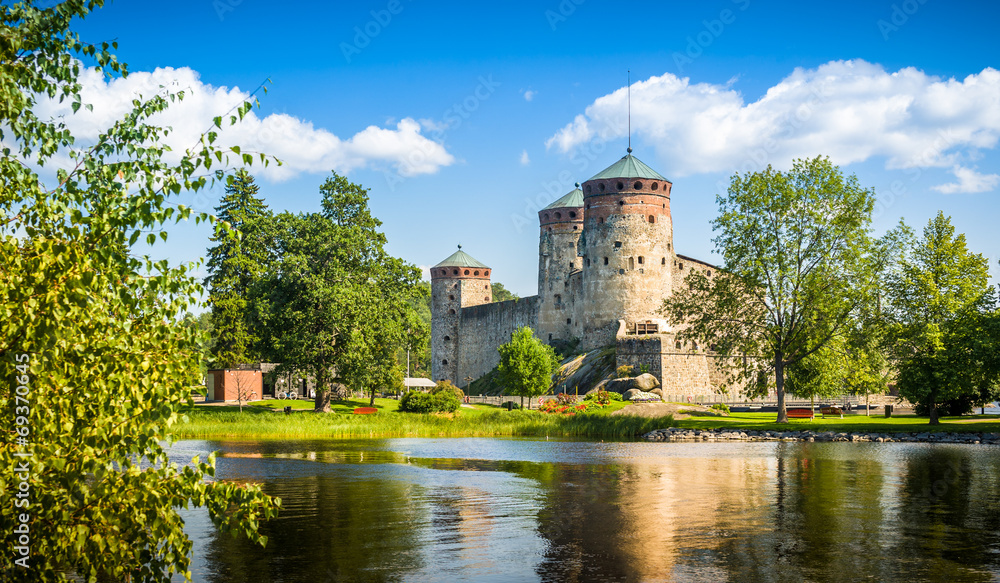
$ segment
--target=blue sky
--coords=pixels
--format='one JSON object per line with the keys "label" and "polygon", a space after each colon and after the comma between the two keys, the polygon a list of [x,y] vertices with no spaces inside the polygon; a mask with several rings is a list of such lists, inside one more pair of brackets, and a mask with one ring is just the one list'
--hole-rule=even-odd
{"label": "blue sky", "polygon": [[[537,210],[624,155],[626,70],[632,78],[632,143],[634,154],[674,182],[672,203],[677,251],[710,261],[715,198],[733,173],[772,164],[785,169],[795,156],[827,155],[880,195],[875,228],[881,232],[903,218],[919,230],[940,208],[967,235],[971,248],[988,256],[996,280],[1000,241],[996,234],[1000,185],[1000,45],[993,30],[1000,16],[998,3],[931,0],[818,3],[738,1],[619,3],[592,0],[486,3],[430,3],[417,0],[275,3],[252,0],[204,0],[163,3],[116,0],[77,27],[88,41],[118,39],[120,56],[134,73],[126,83],[86,78],[97,121],[113,119],[127,95],[173,80],[191,95],[169,120],[181,136],[195,133],[268,78],[270,85],[249,125],[226,138],[271,153],[288,162],[283,168],[255,172],[267,203],[274,210],[311,211],[319,207],[318,187],[332,169],[371,189],[371,207],[383,222],[391,253],[424,267],[451,255],[456,244],[494,269],[494,278],[521,295],[535,294],[537,267]],[[190,224],[171,228],[171,238],[153,252],[178,263],[204,257],[211,228]],[[185,201],[209,212],[222,192]]]}

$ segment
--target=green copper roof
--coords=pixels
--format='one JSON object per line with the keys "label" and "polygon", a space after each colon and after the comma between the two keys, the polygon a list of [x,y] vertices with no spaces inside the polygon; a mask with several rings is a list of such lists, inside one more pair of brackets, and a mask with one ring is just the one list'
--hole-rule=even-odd
{"label": "green copper roof", "polygon": [[576,188],[562,197],[552,203],[543,209],[544,210],[559,208],[574,207],[583,207],[583,192],[579,187],[579,183],[576,183]]}
{"label": "green copper roof", "polygon": [[617,178],[624,178],[628,179],[637,178],[663,180],[667,179],[631,154],[631,150],[626,156],[593,177],[589,180]]}
{"label": "green copper roof", "polygon": [[484,268],[489,268],[489,267],[476,260],[462,250],[460,244],[458,251],[436,265],[434,267],[461,267]]}

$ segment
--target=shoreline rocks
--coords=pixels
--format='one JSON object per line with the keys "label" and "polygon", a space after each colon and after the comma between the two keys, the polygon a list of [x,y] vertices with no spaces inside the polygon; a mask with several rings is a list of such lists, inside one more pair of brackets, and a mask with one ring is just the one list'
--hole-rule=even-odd
{"label": "shoreline rocks", "polygon": [[847,432],[796,430],[747,430],[731,428],[699,429],[689,429],[672,427],[652,431],[642,436],[644,440],[657,442],[666,441],[777,441],[810,442],[866,442],[887,443],[891,442],[916,443],[1000,444],[1000,433],[954,432],[883,433],[879,432]]}

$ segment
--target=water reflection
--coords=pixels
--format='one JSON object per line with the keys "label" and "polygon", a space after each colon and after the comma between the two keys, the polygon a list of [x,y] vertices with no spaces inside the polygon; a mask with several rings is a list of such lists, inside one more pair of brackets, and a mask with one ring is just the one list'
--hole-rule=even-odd
{"label": "water reflection", "polygon": [[219,477],[263,481],[266,492],[284,499],[281,517],[262,526],[270,541],[265,550],[213,531],[203,517],[193,513],[187,529],[196,540],[196,581],[222,582],[428,581],[902,581],[918,580],[989,581],[1000,578],[1000,447],[903,444],[799,443],[597,443],[467,439],[378,440],[285,442],[183,442],[174,447],[178,458],[219,448],[226,453],[218,462]]}

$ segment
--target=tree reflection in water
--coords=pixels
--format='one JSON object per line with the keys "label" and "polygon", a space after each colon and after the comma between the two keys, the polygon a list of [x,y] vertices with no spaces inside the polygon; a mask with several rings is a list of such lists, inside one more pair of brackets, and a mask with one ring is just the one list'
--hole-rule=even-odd
{"label": "tree reflection in water", "polygon": [[[475,455],[525,459],[462,459],[471,443],[458,439],[438,443],[379,441],[369,454],[356,454],[366,444],[353,442],[347,452],[335,442],[324,442],[325,451],[302,453],[293,444],[278,450],[262,446],[263,458],[220,463],[220,476],[263,481],[267,492],[285,500],[281,516],[261,528],[270,540],[265,550],[223,534],[211,534],[203,552],[210,582],[441,581],[774,581],[991,581],[1000,575],[1000,450],[990,446],[819,443],[627,444],[534,443],[521,441],[474,442]],[[437,456],[396,453],[392,448],[425,448]]]}

